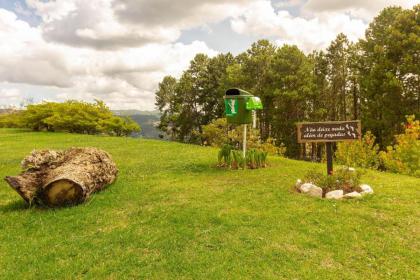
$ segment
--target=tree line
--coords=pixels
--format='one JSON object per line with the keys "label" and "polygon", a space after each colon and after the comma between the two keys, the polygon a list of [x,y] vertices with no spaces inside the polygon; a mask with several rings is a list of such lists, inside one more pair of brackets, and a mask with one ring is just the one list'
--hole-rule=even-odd
{"label": "tree line", "polygon": [[36,131],[48,131],[52,132],[59,131],[64,131],[72,133],[93,134],[104,134],[116,136],[127,136],[135,132],[140,132],[140,126],[129,117],[122,117],[114,115],[104,102],[98,100],[94,103],[90,103],[70,100],[62,103],[56,102],[46,102],[39,104],[35,104],[27,105],[25,110],[18,110],[9,112],[8,114],[0,115],[0,127],[8,127],[27,128]]}
{"label": "tree line", "polygon": [[[165,135],[176,141],[202,144],[202,127],[224,116],[223,97],[226,89],[236,87],[244,89],[261,98],[265,108],[258,112],[258,126],[262,140],[275,139],[277,145],[284,143],[287,148],[287,155],[291,157],[303,157],[308,151],[297,144],[295,123],[301,121],[325,121],[361,119],[364,132],[370,131],[375,135],[377,143],[382,150],[394,141],[394,135],[401,133],[401,125],[407,115],[415,115],[418,119],[420,110],[420,14],[420,4],[410,9],[403,9],[399,7],[390,7],[383,10],[370,24],[365,33],[365,37],[356,42],[350,42],[345,34],[339,34],[326,50],[317,50],[307,54],[294,45],[276,46],[267,40],[260,40],[252,44],[248,50],[234,57],[231,53],[222,54],[212,57],[202,54],[197,54],[179,79],[169,76],[163,78],[156,92],[156,105],[161,113],[159,128]],[[320,156],[322,145],[314,145],[309,149],[312,157]]]}

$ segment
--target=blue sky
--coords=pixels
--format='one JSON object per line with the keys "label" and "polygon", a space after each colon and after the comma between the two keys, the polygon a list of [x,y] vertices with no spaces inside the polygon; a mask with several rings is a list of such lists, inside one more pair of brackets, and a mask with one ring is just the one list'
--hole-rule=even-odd
{"label": "blue sky", "polygon": [[237,54],[244,51],[255,41],[262,38],[269,39],[276,45],[295,44],[305,52],[326,48],[339,32],[344,32],[353,42],[362,36],[368,24],[379,11],[388,5],[400,5],[409,9],[420,0],[377,0],[373,1],[357,0],[348,1],[326,0],[180,0],[176,1],[166,0],[59,0],[55,1],[39,0],[0,0],[0,107],[22,104],[24,100],[30,98],[38,102],[45,100],[62,101],[68,99],[92,100],[99,99],[103,100],[114,109],[132,109],[149,110],[154,109],[154,92],[160,80],[166,75],[179,77],[195,54],[202,53],[212,56],[223,51]]}

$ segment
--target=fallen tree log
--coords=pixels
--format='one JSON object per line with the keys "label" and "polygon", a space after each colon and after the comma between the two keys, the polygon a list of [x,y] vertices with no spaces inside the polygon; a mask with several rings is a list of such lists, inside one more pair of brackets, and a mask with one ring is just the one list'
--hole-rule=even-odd
{"label": "fallen tree log", "polygon": [[45,150],[40,150],[34,151],[22,161],[21,165],[24,172],[17,176],[7,176],[5,180],[27,203],[32,204],[45,205],[50,207],[72,205],[84,202],[89,198],[91,194],[101,190],[114,181],[118,173],[118,169],[107,152],[94,148],[71,148],[63,151]]}

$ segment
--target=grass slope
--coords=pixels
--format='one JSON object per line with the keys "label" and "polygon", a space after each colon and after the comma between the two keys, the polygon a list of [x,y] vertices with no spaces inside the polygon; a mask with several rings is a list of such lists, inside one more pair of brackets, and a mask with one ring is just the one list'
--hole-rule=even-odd
{"label": "grass slope", "polygon": [[111,153],[120,170],[118,181],[84,205],[57,210],[27,209],[17,194],[8,187],[3,180],[0,184],[0,279],[175,279],[419,279],[419,200],[420,180],[412,177],[369,171],[361,179],[373,186],[376,194],[362,200],[336,202],[311,198],[291,192],[290,188],[303,173],[314,167],[324,170],[326,166],[279,158],[270,158],[271,166],[262,170],[228,171],[214,168],[216,149],[150,140],[79,135],[23,132],[16,130],[0,130],[0,177],[18,173],[20,160],[33,149],[48,148],[59,149],[74,146],[93,146],[102,148]]}

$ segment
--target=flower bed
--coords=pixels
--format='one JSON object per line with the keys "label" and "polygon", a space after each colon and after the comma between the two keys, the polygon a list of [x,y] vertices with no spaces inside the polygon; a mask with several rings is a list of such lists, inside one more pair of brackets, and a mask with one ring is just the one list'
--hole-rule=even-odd
{"label": "flower bed", "polygon": [[329,176],[317,171],[311,171],[306,174],[303,180],[298,179],[295,186],[296,191],[302,193],[315,197],[331,199],[354,198],[360,198],[364,195],[373,193],[373,189],[368,185],[364,184],[360,184],[360,176],[362,175],[353,168],[343,168],[335,171],[334,174]]}

